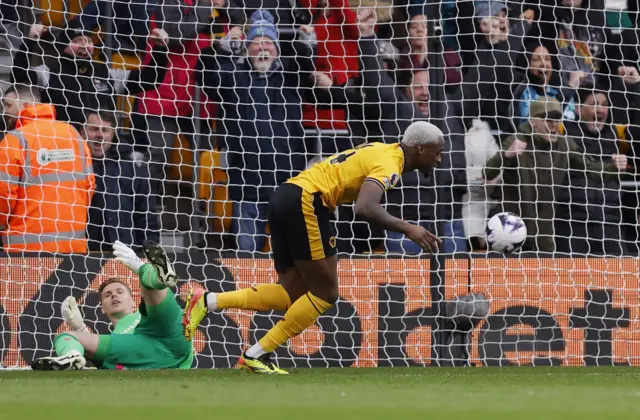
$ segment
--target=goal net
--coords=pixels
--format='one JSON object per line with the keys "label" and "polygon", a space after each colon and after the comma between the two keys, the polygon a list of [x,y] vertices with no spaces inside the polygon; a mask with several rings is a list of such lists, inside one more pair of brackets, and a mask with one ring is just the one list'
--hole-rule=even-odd
{"label": "goal net", "polygon": [[[275,353],[280,367],[490,365],[640,365],[637,148],[640,88],[637,5],[620,0],[486,1],[303,0],[246,2],[239,0],[3,0],[0,4],[0,78],[3,102],[0,156],[0,366],[18,369],[51,352],[53,336],[66,329],[59,305],[69,294],[76,297],[91,332],[108,334],[112,327],[100,308],[99,284],[114,276],[127,279],[139,303],[139,282],[111,257],[111,246],[117,239],[139,250],[145,240],[157,241],[170,251],[181,280],[177,288],[180,305],[189,285],[199,284],[216,293],[278,281],[269,253],[268,199],[276,186],[321,160],[368,142],[398,143],[410,123],[427,120],[443,130],[445,143],[441,164],[430,174],[407,172],[385,196],[384,207],[394,216],[423,226],[443,239],[439,252],[431,256],[400,234],[382,231],[356,216],[352,205],[341,206],[332,215],[339,258],[340,301],[313,326]],[[241,352],[262,337],[284,314],[228,310],[208,315],[195,336],[196,368],[235,367]],[[529,234],[521,253],[506,257],[486,249],[485,228],[488,218],[503,210],[522,216]],[[488,314],[450,312],[466,298],[473,305],[489,301]]]}

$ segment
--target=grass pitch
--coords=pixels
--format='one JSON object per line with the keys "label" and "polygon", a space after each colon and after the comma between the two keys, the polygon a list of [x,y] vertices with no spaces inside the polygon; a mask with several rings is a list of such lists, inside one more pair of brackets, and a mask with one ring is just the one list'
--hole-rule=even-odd
{"label": "grass pitch", "polygon": [[628,368],[380,368],[376,369],[309,369],[297,370],[287,377],[270,377],[254,375],[235,370],[217,370],[126,372],[100,371],[62,372],[0,371],[0,418],[4,420],[61,419],[118,420],[259,419],[341,420],[452,419],[488,420],[505,419],[582,419],[640,419],[640,370]]}

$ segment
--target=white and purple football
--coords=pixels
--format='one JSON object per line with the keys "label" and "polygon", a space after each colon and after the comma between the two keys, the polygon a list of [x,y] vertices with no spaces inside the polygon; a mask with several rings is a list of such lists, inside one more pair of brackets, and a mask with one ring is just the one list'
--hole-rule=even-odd
{"label": "white and purple football", "polygon": [[508,212],[501,212],[490,218],[485,229],[486,240],[489,249],[501,253],[508,254],[517,251],[524,243],[527,237],[527,230],[524,221],[516,214]]}

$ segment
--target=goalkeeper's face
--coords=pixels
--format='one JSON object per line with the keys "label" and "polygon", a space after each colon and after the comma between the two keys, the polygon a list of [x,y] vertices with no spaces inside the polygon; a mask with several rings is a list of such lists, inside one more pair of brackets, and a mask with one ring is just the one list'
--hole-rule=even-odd
{"label": "goalkeeper's face", "polygon": [[129,289],[123,284],[118,282],[114,282],[105,287],[100,294],[100,298],[102,307],[102,311],[109,319],[117,319],[134,312],[135,303]]}

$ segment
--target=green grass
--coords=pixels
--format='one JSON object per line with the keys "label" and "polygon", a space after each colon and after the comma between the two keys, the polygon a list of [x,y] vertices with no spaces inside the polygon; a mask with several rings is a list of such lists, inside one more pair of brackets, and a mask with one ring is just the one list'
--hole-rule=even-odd
{"label": "green grass", "polygon": [[98,371],[70,372],[0,372],[0,418],[4,420],[61,419],[157,420],[298,419],[302,420],[447,419],[465,420],[532,419],[582,419],[640,419],[640,371],[632,368],[478,368],[462,369],[381,368],[377,369],[318,369],[298,370],[285,377],[270,377],[251,375],[235,370],[217,370],[126,372]]}

